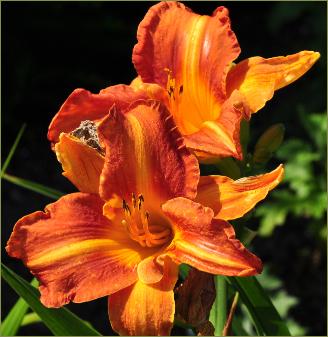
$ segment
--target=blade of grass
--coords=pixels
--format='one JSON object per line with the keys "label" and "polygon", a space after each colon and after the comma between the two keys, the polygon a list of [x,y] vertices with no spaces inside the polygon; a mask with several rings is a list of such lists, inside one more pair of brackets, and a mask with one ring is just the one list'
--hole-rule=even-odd
{"label": "blade of grass", "polygon": [[6,173],[3,175],[3,179],[4,179],[10,182],[19,186],[33,191],[48,197],[56,200],[62,196],[65,194],[61,192],[49,187],[45,186],[41,184],[30,181],[25,179],[10,175]]}
{"label": "blade of grass", "polygon": [[226,280],[238,291],[243,302],[246,306],[251,316],[258,335],[265,336],[290,336],[290,333],[286,324],[282,319],[272,303],[271,300],[255,277],[226,277]]}
{"label": "blade of grass", "polygon": [[[29,307],[25,300],[21,298],[19,298],[15,305],[12,308],[6,317],[3,321],[1,325],[0,331],[2,336],[14,336],[16,335],[19,328]],[[37,286],[38,284],[37,280],[35,278],[29,283],[33,286]]]}
{"label": "blade of grass", "polygon": [[2,178],[13,156],[15,152],[19,142],[23,134],[26,127],[26,124],[23,124],[18,133],[15,140],[3,165],[2,166],[0,177]]}
{"label": "blade of grass", "polygon": [[77,316],[66,308],[50,309],[43,306],[39,300],[40,295],[39,291],[3,264],[1,264],[1,274],[4,279],[17,293],[20,296],[26,301],[34,312],[39,315],[43,322],[55,336],[100,336],[99,332],[87,324]]}

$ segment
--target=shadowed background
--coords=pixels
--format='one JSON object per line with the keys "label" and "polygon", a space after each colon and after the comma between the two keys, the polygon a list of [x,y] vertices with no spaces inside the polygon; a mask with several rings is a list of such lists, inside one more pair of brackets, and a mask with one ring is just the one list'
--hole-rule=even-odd
{"label": "shadowed background", "polygon": [[[147,2],[2,2],[2,112],[1,153],[3,162],[22,124],[28,124],[22,140],[7,171],[8,173],[52,187],[64,192],[72,192],[76,190],[61,174],[61,168],[49,146],[46,135],[49,123],[63,102],[75,88],[84,88],[94,93],[105,87],[121,83],[128,84],[136,75],[131,59],[132,48],[136,42],[136,28],[151,4]],[[313,50],[321,52],[321,58],[310,71],[295,83],[277,92],[274,97],[251,121],[251,146],[272,123],[283,122],[286,127],[286,139],[298,138],[310,143],[309,135],[300,121],[299,110],[308,113],[324,113],[326,109],[326,25],[326,2],[185,2],[198,14],[209,14],[219,5],[225,5],[229,10],[233,29],[237,36],[242,51],[238,60],[253,56],[271,57],[290,54],[303,50]],[[318,238],[317,233],[325,223],[325,216],[319,217],[320,229],[311,230],[311,217],[303,216],[298,218],[288,215],[284,225],[273,230],[268,237],[256,237],[252,250],[270,266],[275,276],[282,280],[282,288],[299,300],[288,312],[289,317],[305,328],[308,335],[326,335],[326,240]],[[2,247],[8,239],[14,223],[21,217],[31,212],[42,209],[52,200],[4,181],[2,187]],[[112,333],[108,323],[106,298],[84,304],[72,304],[67,306],[81,317],[89,321],[104,335]],[[2,281],[2,313],[4,318],[18,296]],[[21,262],[8,257],[3,248],[2,261],[29,281],[31,276]],[[20,329],[20,335],[46,335],[50,332],[40,323]],[[314,169],[313,176],[327,176],[318,164]],[[282,160],[273,159],[267,169],[271,169]],[[259,225],[259,218],[251,224],[255,230]],[[174,334],[182,334],[181,330],[175,329]],[[324,156],[320,161],[327,162]]]}

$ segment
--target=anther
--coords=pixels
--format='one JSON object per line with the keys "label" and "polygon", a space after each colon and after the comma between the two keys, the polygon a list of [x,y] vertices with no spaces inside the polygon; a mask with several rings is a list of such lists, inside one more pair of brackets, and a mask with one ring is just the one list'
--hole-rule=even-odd
{"label": "anther", "polygon": [[144,202],[144,198],[142,194],[141,193],[138,197],[138,209],[141,210],[142,203]]}
{"label": "anther", "polygon": [[134,193],[132,193],[132,199],[133,207],[136,208],[136,197]]}
{"label": "anther", "polygon": [[131,215],[131,212],[129,207],[125,200],[123,198],[122,206],[126,214]]}

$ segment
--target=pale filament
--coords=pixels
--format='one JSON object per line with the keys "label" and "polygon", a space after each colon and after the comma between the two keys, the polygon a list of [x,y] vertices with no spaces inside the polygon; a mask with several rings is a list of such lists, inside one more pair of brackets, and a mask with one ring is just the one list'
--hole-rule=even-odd
{"label": "pale filament", "polygon": [[150,221],[150,216],[148,212],[144,210],[143,203],[144,205],[144,199],[142,195],[139,195],[137,199],[133,193],[132,196],[131,209],[124,199],[123,202],[123,209],[125,213],[126,218],[121,222],[126,228],[128,232],[131,239],[138,242],[142,247],[154,247],[161,246],[169,241],[171,237],[171,230],[165,226],[158,224],[152,224]]}

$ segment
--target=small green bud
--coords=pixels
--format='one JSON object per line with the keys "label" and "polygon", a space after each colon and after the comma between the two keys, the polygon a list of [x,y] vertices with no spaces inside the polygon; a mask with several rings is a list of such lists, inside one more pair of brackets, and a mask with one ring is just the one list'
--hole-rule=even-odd
{"label": "small green bud", "polygon": [[282,143],[284,136],[285,128],[283,124],[279,123],[273,125],[264,132],[256,143],[254,152],[253,157],[253,162],[256,164],[264,164],[271,158],[273,153],[279,148]]}

